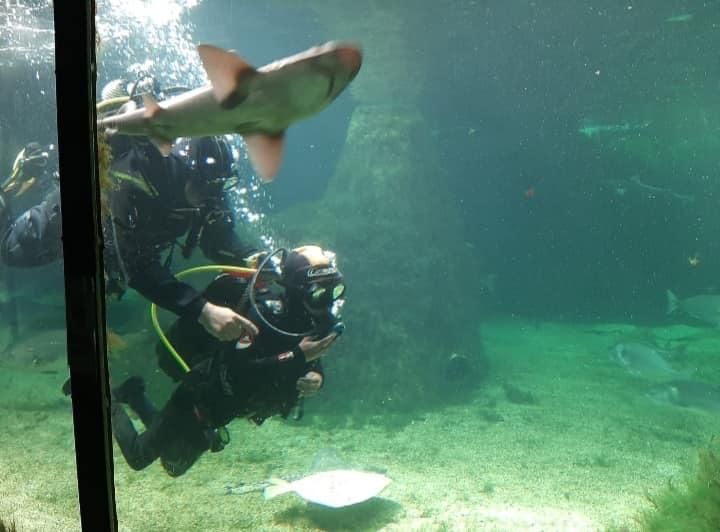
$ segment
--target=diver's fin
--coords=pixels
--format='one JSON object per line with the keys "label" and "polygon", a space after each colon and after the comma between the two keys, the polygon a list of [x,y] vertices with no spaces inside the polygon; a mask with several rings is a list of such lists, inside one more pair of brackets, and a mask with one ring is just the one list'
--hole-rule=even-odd
{"label": "diver's fin", "polygon": [[273,180],[279,169],[282,160],[284,143],[284,131],[276,135],[259,134],[243,135],[246,144],[249,157],[253,165],[257,170],[261,178],[265,182],[269,182]]}
{"label": "diver's fin", "polygon": [[155,118],[164,112],[164,111],[152,95],[145,93],[142,97],[144,105],[144,118],[151,119]]}
{"label": "diver's fin", "polygon": [[244,82],[256,74],[256,69],[235,54],[211,45],[203,44],[198,46],[198,52],[207,75],[211,83],[216,101],[225,109],[237,106],[245,97],[248,92],[240,90]]}
{"label": "diver's fin", "polygon": [[164,157],[170,156],[172,145],[172,141],[169,139],[157,137],[150,137],[150,140],[152,143]]}
{"label": "diver's fin", "polygon": [[292,483],[276,478],[272,478],[268,481],[272,484],[268,486],[263,490],[264,498],[267,500],[286,493],[293,491]]}

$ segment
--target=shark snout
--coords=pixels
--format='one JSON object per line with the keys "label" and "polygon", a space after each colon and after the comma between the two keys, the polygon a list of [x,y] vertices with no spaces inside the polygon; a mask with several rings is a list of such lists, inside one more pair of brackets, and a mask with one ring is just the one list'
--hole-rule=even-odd
{"label": "shark snout", "polygon": [[340,63],[348,72],[351,79],[357,74],[361,67],[362,63],[362,53],[358,46],[351,45],[344,45],[336,50],[336,55]]}

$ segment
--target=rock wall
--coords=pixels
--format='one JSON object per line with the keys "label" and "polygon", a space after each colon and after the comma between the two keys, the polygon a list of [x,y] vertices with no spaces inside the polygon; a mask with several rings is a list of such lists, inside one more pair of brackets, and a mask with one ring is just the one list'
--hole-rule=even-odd
{"label": "rock wall", "polygon": [[[442,161],[435,147],[430,125],[415,101],[427,74],[411,61],[412,52],[405,38],[400,12],[384,3],[362,8],[339,9],[334,1],[317,10],[328,24],[330,34],[344,37],[364,34],[365,65],[350,91],[357,103],[337,170],[321,200],[276,215],[275,221],[292,245],[316,242],[336,251],[348,285],[346,311],[347,334],[335,347],[329,369],[328,393],[348,393],[355,405],[366,410],[395,408],[404,409],[444,395],[457,384],[444,381],[446,363],[453,351],[462,351],[472,358],[482,356],[477,330],[479,306],[477,281],[478,269],[463,237],[457,202],[446,186],[448,161]],[[366,37],[377,32],[378,39]]]}

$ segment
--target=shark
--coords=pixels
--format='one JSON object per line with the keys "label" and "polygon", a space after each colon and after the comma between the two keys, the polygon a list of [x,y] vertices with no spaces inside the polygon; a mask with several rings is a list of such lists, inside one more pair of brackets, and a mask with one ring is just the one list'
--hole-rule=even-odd
{"label": "shark", "polygon": [[336,99],[357,75],[362,65],[362,51],[358,45],[332,41],[257,68],[253,67],[237,54],[209,44],[200,44],[197,50],[209,81],[208,85],[187,91],[159,102],[150,94],[143,94],[143,108],[131,107],[118,114],[98,119],[98,127],[109,135],[118,134],[144,136],[149,138],[164,156],[169,155],[175,138],[233,134],[240,134],[245,141],[250,160],[263,181],[272,181],[278,173],[282,158],[285,132],[290,125],[319,113]]}

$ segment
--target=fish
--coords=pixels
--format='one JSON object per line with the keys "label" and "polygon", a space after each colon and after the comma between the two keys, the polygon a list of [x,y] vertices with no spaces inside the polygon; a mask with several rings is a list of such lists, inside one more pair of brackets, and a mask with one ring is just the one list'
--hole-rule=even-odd
{"label": "fish", "polygon": [[585,119],[578,128],[578,132],[589,138],[604,134],[627,133],[646,129],[652,125],[651,120],[633,124],[628,122],[616,124],[597,124]]}
{"label": "fish", "polygon": [[693,408],[711,412],[720,412],[720,386],[700,381],[682,380],[673,380],[653,386],[647,391],[647,396],[660,404],[671,405],[688,408]]}
{"label": "fish", "polygon": [[618,189],[622,189],[622,193],[618,191],[618,195],[623,196],[628,189],[633,189],[641,193],[651,199],[662,197],[671,200],[677,200],[684,203],[692,203],[696,198],[692,195],[679,193],[669,188],[656,186],[643,182],[638,175],[630,176],[626,181],[619,181]]}
{"label": "fish", "polygon": [[620,365],[633,375],[647,379],[654,380],[668,380],[685,376],[684,373],[675,370],[666,360],[667,353],[650,346],[639,343],[618,343],[613,348],[613,359]]}
{"label": "fish", "polygon": [[315,473],[295,481],[289,482],[279,479],[271,479],[272,484],[264,489],[264,496],[266,500],[290,492],[294,492],[302,498],[313,503],[333,508],[339,508],[360,503],[372,498],[380,494],[391,481],[387,476],[378,473],[355,470],[340,469]]}
{"label": "fish", "polygon": [[120,335],[115,332],[109,328],[107,328],[106,333],[106,338],[107,350],[109,354],[112,354],[127,349],[128,345],[126,340]]}
{"label": "fish", "polygon": [[667,290],[667,314],[670,315],[680,312],[688,315],[704,323],[716,326],[720,326],[720,295],[699,295],[690,297],[686,299],[678,299],[672,291]]}
{"label": "fish", "polygon": [[143,94],[143,108],[130,110],[98,120],[98,126],[110,135],[115,134],[146,136],[156,145],[163,155],[169,155],[173,140],[180,137],[195,137],[236,133],[243,136],[250,160],[261,178],[266,182],[274,179],[280,167],[286,129],[295,122],[315,115],[329,105],[349,84],[357,75],[362,64],[362,52],[358,46],[346,43],[329,42],[255,69],[237,54],[206,44],[199,45],[197,49],[210,84],[169,98],[159,103],[149,94]]}
{"label": "fish", "polygon": [[664,20],[665,22],[672,23],[683,23],[692,21],[695,15],[691,13],[684,13],[686,14],[681,14],[670,17]]}

